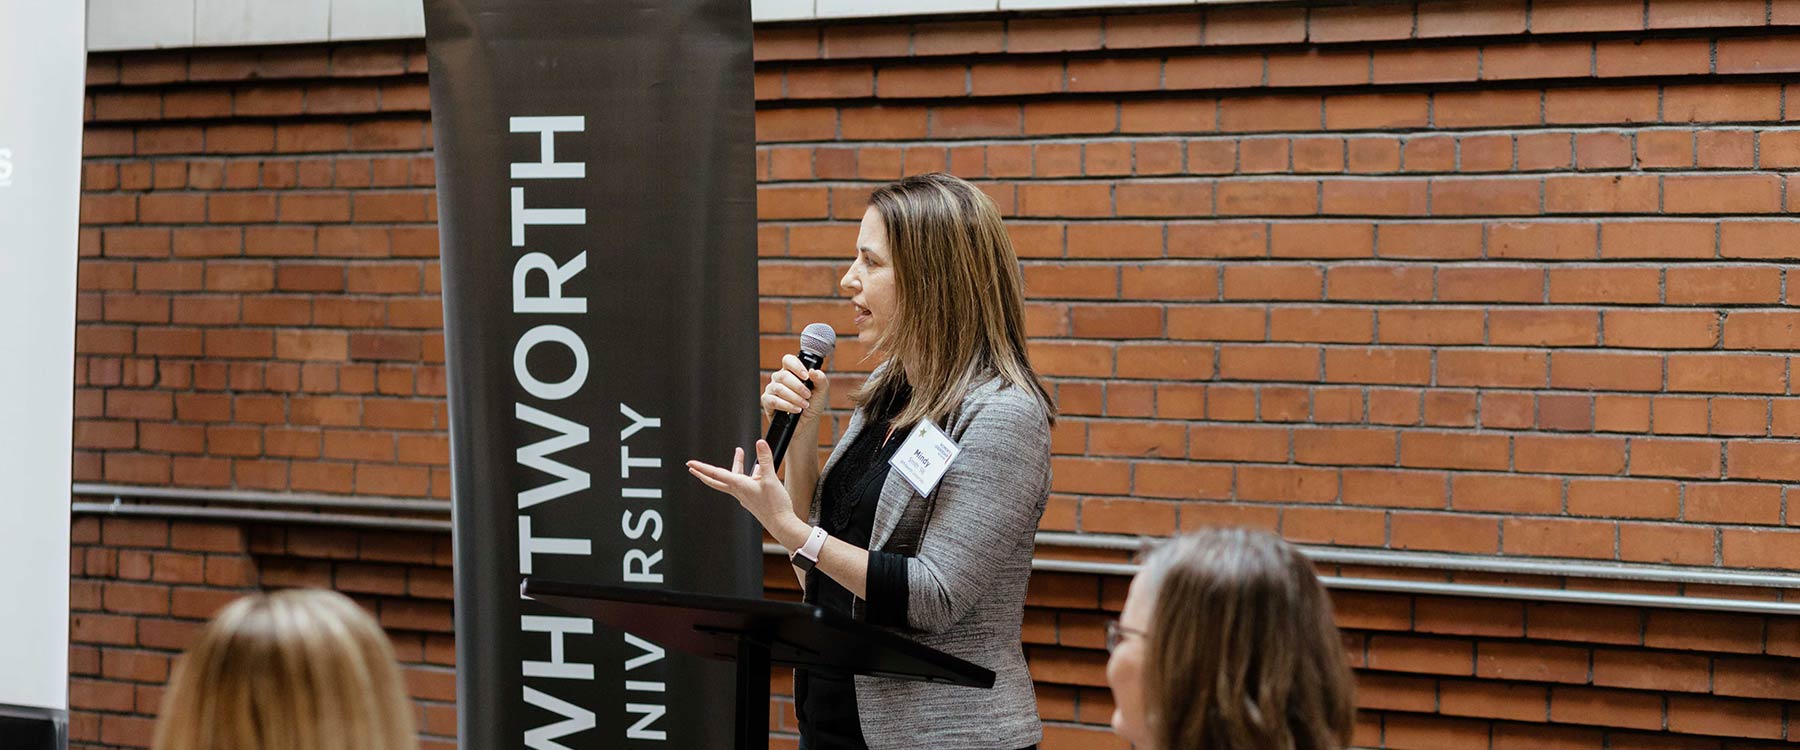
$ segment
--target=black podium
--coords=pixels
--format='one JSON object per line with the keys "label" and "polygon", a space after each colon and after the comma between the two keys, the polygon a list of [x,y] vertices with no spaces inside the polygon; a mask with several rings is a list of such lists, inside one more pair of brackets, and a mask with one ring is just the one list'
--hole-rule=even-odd
{"label": "black podium", "polygon": [[830,668],[850,673],[990,689],[995,679],[993,672],[889,632],[814,605],[628,587],[581,584],[527,578],[520,589],[525,596],[588,618],[609,627],[642,635],[663,646],[705,658],[737,662],[735,747],[739,750],[766,750],[768,741],[769,670],[771,666]]}

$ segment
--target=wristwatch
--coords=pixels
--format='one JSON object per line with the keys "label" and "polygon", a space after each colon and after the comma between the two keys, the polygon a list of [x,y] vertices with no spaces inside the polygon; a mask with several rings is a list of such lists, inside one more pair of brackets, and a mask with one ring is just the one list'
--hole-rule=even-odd
{"label": "wristwatch", "polygon": [[828,535],[823,528],[814,525],[806,542],[790,556],[790,563],[804,572],[809,572],[816,566],[819,554]]}

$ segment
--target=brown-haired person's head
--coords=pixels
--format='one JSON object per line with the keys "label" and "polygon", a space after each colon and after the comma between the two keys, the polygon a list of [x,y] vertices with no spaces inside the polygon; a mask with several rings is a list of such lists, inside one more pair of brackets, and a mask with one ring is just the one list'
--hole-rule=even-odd
{"label": "brown-haired person's head", "polygon": [[1210,529],[1171,540],[1151,552],[1133,581],[1119,622],[1109,630],[1107,675],[1115,699],[1114,730],[1137,747],[1152,750],[1338,750],[1349,743],[1354,721],[1353,684],[1326,593],[1303,554],[1271,534],[1241,529]]}
{"label": "brown-haired person's head", "polygon": [[855,307],[858,336],[892,363],[858,394],[859,404],[904,385],[913,389],[909,404],[893,421],[898,425],[941,419],[954,410],[972,386],[991,375],[1036,394],[1049,412],[1052,402],[1038,381],[1027,355],[1021,272],[1014,247],[994,203],[974,185],[943,172],[911,176],[873,191],[862,221],[855,259],[839,283]]}
{"label": "brown-haired person's head", "polygon": [[371,616],[342,594],[318,590],[289,590],[248,596],[229,604],[209,623],[177,665],[162,704],[153,746],[157,750],[416,750],[413,715],[390,641]]}

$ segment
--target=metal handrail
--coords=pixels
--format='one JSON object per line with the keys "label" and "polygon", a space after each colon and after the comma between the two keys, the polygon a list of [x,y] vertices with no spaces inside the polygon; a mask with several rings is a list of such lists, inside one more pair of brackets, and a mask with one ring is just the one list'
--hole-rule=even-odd
{"label": "metal handrail", "polygon": [[1520,587],[1321,576],[1320,581],[1330,589],[1456,596],[1581,604],[1591,604],[1775,615],[1800,615],[1800,602],[1787,602],[1708,597],[1622,593],[1531,587]]}
{"label": "metal handrail", "polygon": [[[1800,574],[1724,570],[1686,566],[1605,563],[1560,559],[1521,559],[1486,556],[1422,553],[1380,549],[1298,546],[1314,563],[1340,565],[1360,565],[1487,573],[1549,576],[1672,583],[1800,589]],[[1063,532],[1039,532],[1036,539],[1039,546],[1127,551],[1138,551],[1161,540],[1156,537],[1076,534]]]}
{"label": "metal handrail", "polygon": [[[1333,576],[1319,576],[1321,583],[1329,589],[1550,602],[1783,615],[1800,615],[1800,602],[1777,602],[1739,599],[1622,593],[1560,589]],[[1131,577],[1141,570],[1140,564],[1033,558],[1031,567],[1033,571]],[[764,554],[786,556],[786,551],[779,544],[764,544]]]}
{"label": "metal handrail", "polygon": [[224,508],[147,504],[75,502],[71,504],[71,512],[79,514],[138,516],[317,524],[391,530],[423,531],[445,533],[451,532],[451,522],[447,520],[416,518],[401,518],[335,513],[311,513],[299,511],[271,510],[248,508]]}
{"label": "metal handrail", "polygon": [[[1319,576],[1321,583],[1329,589],[1435,595],[1447,595],[1518,600],[1611,605],[1765,614],[1800,615],[1800,603],[1736,599],[1605,592],[1534,587],[1523,587],[1333,576]],[[1138,564],[1034,559],[1032,568],[1037,571],[1127,576],[1136,574],[1141,568]]]}
{"label": "metal handrail", "polygon": [[317,494],[256,491],[191,489],[91,483],[73,483],[72,495],[85,496],[111,496],[116,500],[131,498],[287,506],[326,507],[450,514],[452,505],[449,501],[368,496],[340,496]]}
{"label": "metal handrail", "polygon": [[[113,496],[113,502],[73,502],[70,511],[80,514],[120,515],[316,524],[445,533],[452,529],[448,520],[251,508],[208,507],[124,502],[124,498],[169,499],[240,504],[269,504],[290,507],[346,508],[428,514],[449,513],[449,502],[395,498],[360,498],[247,491],[192,490],[83,483],[74,485],[75,496]],[[1316,563],[1601,579],[1800,589],[1800,575],[1543,559],[1527,560],[1378,550],[1302,547],[1302,551]],[[1322,576],[1320,580],[1331,589],[1763,614],[1800,615],[1800,602],[1779,602],[1729,598],[1647,594],[1336,576]],[[1157,542],[1159,537],[1041,532],[1036,535],[1038,546],[1135,552]],[[1033,556],[1033,571],[1122,576],[1136,575],[1140,568],[1136,563],[1052,559]],[[786,555],[780,545],[764,544],[765,555]]]}

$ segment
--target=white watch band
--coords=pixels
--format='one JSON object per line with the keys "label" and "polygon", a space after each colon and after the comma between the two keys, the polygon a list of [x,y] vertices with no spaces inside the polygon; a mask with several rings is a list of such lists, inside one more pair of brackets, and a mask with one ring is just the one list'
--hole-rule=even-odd
{"label": "white watch band", "polygon": [[806,542],[793,554],[797,557],[803,557],[815,564],[818,560],[818,556],[828,535],[822,527],[814,526]]}

